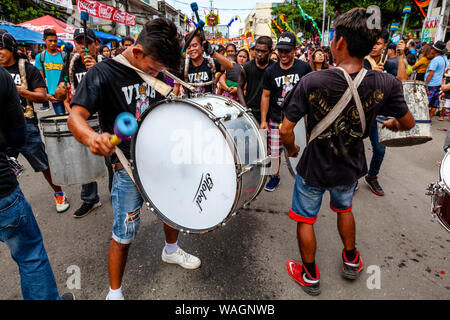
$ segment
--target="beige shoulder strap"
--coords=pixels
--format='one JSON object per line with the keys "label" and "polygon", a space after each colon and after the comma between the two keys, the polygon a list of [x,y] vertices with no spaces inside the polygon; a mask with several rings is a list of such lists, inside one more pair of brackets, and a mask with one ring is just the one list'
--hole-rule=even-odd
{"label": "beige shoulder strap", "polygon": [[370,64],[372,69],[373,69],[378,66],[377,65],[377,64],[373,58],[368,55],[368,57],[367,55],[364,59],[368,61]]}
{"label": "beige shoulder strap", "polygon": [[336,67],[345,73],[344,74],[349,87],[338,102],[333,108],[312,130],[308,144],[310,143],[327,129],[338,117],[346,107],[353,97],[355,101],[359,115],[361,120],[362,131],[364,134],[366,126],[365,115],[359,95],[357,89],[361,83],[367,72],[363,67],[356,77],[353,82],[351,78],[345,70],[339,67]]}
{"label": "beige shoulder strap", "polygon": [[26,60],[24,59],[19,59],[18,64],[19,72],[21,80],[21,85],[26,89],[28,89],[28,86],[26,76],[26,71],[25,66]]}
{"label": "beige shoulder strap", "polygon": [[74,65],[76,61],[80,58],[80,55],[78,53],[74,55],[73,56],[70,60],[69,65],[69,80],[71,88],[71,92],[74,97],[75,94],[75,89],[76,91],[74,84]]}
{"label": "beige shoulder strap", "polygon": [[113,59],[119,63],[128,67],[132,69],[137,72],[137,73],[149,86],[153,88],[159,93],[163,96],[165,97],[169,96],[172,92],[173,88],[162,81],[157,79],[141,70],[135,67],[122,55],[119,55],[113,58]]}

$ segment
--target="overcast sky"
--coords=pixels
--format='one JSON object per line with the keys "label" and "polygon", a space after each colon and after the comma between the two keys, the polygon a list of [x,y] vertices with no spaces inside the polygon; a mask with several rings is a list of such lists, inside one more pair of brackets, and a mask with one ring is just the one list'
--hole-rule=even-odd
{"label": "overcast sky", "polygon": [[[269,1],[245,0],[214,0],[213,3],[214,7],[219,9],[220,24],[227,24],[230,22],[231,18],[237,15],[241,18],[242,22],[237,21],[232,24],[230,31],[231,36],[237,36],[238,34],[239,28],[243,28],[245,19],[257,3],[284,2],[280,0]],[[196,2],[199,7],[199,14],[201,19],[205,21],[205,10],[209,12],[208,8],[210,7],[210,0],[198,0],[194,1],[186,0],[166,0],[170,5],[181,10],[185,14],[191,17],[192,13],[190,5],[192,2]]]}

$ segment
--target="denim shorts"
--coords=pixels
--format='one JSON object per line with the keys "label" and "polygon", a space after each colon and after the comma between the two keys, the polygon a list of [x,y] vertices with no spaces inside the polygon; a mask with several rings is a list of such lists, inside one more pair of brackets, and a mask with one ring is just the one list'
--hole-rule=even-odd
{"label": "denim shorts", "polygon": [[21,154],[25,157],[35,172],[41,172],[47,170],[49,167],[48,159],[47,155],[45,151],[45,147],[42,141],[41,137],[40,130],[37,124],[29,123],[27,121],[26,126],[27,132],[26,143],[22,147],[16,148],[8,148],[7,153],[10,156],[17,158],[18,155]]}
{"label": "denim shorts", "polygon": [[140,212],[143,202],[141,195],[136,186],[127,173],[125,169],[123,169],[114,173],[112,189],[111,193],[114,216],[113,225],[112,238],[117,242],[123,244],[130,244],[135,238],[138,232],[140,224]]}
{"label": "denim shorts", "polygon": [[339,213],[348,212],[352,210],[352,205],[354,190],[356,186],[356,181],[354,184],[325,188],[317,187],[308,185],[301,176],[297,173],[293,193],[292,206],[289,212],[289,217],[296,221],[310,224],[314,224],[317,219],[317,215],[321,206],[323,194],[328,190],[330,193],[330,207],[334,212]]}

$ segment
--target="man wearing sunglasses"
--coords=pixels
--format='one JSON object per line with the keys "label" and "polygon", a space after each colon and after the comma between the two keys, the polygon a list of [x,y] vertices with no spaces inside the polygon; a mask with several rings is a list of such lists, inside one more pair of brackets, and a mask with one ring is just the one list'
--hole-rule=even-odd
{"label": "man wearing sunglasses", "polygon": [[[254,47],[255,54],[255,58],[244,65],[240,75],[237,91],[240,103],[247,108],[251,109],[252,113],[259,123],[261,122],[261,111],[260,107],[261,103],[262,87],[262,81],[265,70],[275,62],[273,60],[269,59],[272,49],[273,42],[271,38],[267,36],[262,36],[258,38]],[[245,95],[244,94],[244,88],[246,88]]]}
{"label": "man wearing sunglasses", "polygon": [[295,59],[296,45],[296,38],[294,34],[290,32],[285,32],[280,35],[276,48],[278,51],[279,61],[266,69],[263,79],[263,91],[261,99],[261,121],[260,128],[268,130],[269,134],[268,148],[270,152],[271,160],[271,166],[273,174],[265,187],[266,191],[273,192],[280,182],[279,171],[280,169],[282,146],[279,127],[283,120],[283,112],[281,107],[286,97],[303,76],[312,71],[311,67],[305,62]]}

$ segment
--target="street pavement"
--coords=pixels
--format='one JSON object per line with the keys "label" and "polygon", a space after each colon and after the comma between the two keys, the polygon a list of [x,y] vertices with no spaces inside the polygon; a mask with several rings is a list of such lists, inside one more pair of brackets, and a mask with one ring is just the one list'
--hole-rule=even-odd
{"label": "street pavement", "polygon": [[[435,119],[432,126],[433,140],[425,144],[412,147],[388,148],[379,178],[386,194],[382,197],[375,196],[361,178],[353,203],[356,226],[357,245],[366,266],[358,280],[351,282],[341,277],[341,253],[343,248],[337,229],[335,213],[329,209],[329,194],[325,194],[315,228],[317,239],[316,262],[320,271],[322,294],[316,297],[308,296],[287,274],[285,264],[288,259],[300,259],[296,236],[296,223],[288,218],[294,180],[283,162],[281,172],[281,185],[274,193],[263,191],[249,207],[244,208],[223,227],[204,235],[179,235],[179,246],[202,259],[202,267],[193,271],[161,262],[161,254],[164,244],[164,235],[161,221],[146,208],[142,208],[140,232],[130,249],[122,289],[126,299],[169,300],[238,300],[242,299],[261,300],[397,299],[402,300],[419,299],[446,300],[450,298],[450,234],[430,215],[430,197],[425,194],[427,185],[439,180],[439,163],[445,155],[442,148],[446,132],[439,129],[450,125],[448,121],[440,122]],[[24,158],[18,158],[27,169],[19,179],[22,190],[32,207],[41,230],[60,293],[73,292],[77,299],[104,300],[108,292],[107,258],[113,218],[107,176],[99,179],[99,193],[103,206],[82,219],[76,219],[71,215],[81,205],[80,186],[63,186],[72,206],[66,213],[56,214],[52,191],[42,175],[34,172]],[[0,299],[22,299],[18,269],[5,245],[0,245]],[[366,139],[366,157],[371,157],[370,142]]]}

